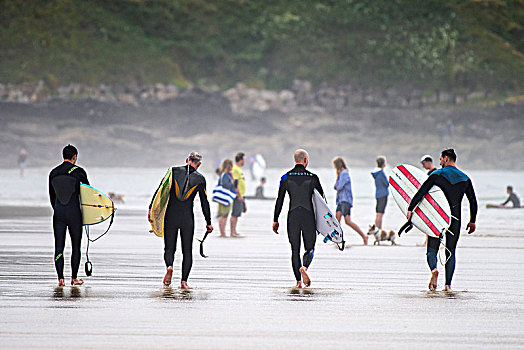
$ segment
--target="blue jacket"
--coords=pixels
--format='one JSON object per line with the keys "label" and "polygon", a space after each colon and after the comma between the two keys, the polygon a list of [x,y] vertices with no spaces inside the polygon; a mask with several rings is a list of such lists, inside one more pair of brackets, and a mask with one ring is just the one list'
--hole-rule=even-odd
{"label": "blue jacket", "polygon": [[371,173],[375,181],[376,190],[376,194],[375,197],[378,198],[384,197],[389,195],[389,189],[388,191],[389,183],[387,177],[383,169],[376,169]]}
{"label": "blue jacket", "polygon": [[347,169],[344,169],[339,175],[336,181],[334,188],[337,191],[336,202],[337,205],[343,202],[348,202],[352,207],[353,201],[351,183],[349,172]]}

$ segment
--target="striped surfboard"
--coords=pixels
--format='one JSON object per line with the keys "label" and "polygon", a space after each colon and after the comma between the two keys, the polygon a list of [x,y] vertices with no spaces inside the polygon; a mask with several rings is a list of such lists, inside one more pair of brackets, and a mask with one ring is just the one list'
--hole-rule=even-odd
{"label": "striped surfboard", "polygon": [[[451,214],[448,202],[442,190],[438,186],[433,186],[425,197],[415,209],[412,218],[412,224],[421,231],[429,236],[438,238],[449,228],[451,221]],[[389,179],[392,194],[395,201],[404,215],[406,215],[408,207],[413,197],[424,182],[428,177],[425,172],[411,165],[405,164],[401,164],[394,168]]]}

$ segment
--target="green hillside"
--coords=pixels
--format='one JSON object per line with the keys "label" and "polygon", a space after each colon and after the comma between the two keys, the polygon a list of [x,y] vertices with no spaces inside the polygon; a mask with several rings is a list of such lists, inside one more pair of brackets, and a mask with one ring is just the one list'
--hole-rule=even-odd
{"label": "green hillside", "polygon": [[132,0],[0,0],[0,83],[18,83],[43,79],[50,88],[71,82],[121,84],[175,83],[182,86],[188,82],[226,87],[240,81],[256,87],[287,88],[295,77],[315,82],[346,83],[367,87],[414,87],[426,89],[483,90],[524,90],[524,0],[367,0],[330,0],[318,1],[296,0],[160,0],[154,1]]}

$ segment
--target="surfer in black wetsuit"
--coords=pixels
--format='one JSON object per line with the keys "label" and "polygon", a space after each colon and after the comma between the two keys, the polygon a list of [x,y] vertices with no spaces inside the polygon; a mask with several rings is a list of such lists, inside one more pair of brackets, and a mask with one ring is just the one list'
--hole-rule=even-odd
{"label": "surfer in black wetsuit", "polygon": [[513,191],[513,187],[511,186],[507,186],[507,192],[509,196],[505,202],[500,205],[503,206],[504,206],[511,201],[513,206],[513,208],[519,208],[521,207],[519,198],[518,197]]}
{"label": "surfer in black wetsuit", "polygon": [[68,145],[62,150],[64,162],[52,170],[49,175],[49,191],[50,201],[54,211],[53,218],[53,225],[55,244],[55,252],[54,259],[59,281],[59,286],[65,286],[64,275],[64,260],[63,253],[65,245],[66,233],[66,229],[69,229],[72,245],[71,266],[72,272],[71,285],[81,285],[85,282],[77,277],[81,256],[82,220],[82,215],[80,205],[80,183],[89,184],[85,170],[80,167],[75,165],[78,157],[78,151],[74,146]]}
{"label": "surfer in black wetsuit", "polygon": [[[412,212],[416,206],[434,185],[440,187],[443,191],[449,203],[452,217],[450,226],[448,230],[445,234],[446,238],[446,255],[447,261],[445,265],[446,274],[445,291],[451,291],[451,283],[455,267],[455,252],[460,233],[461,219],[461,204],[464,193],[467,197],[470,205],[470,220],[467,226],[469,234],[473,233],[476,228],[475,224],[478,206],[474,190],[471,181],[466,174],[456,168],[455,164],[456,156],[454,149],[447,149],[441,152],[440,161],[442,169],[434,171],[422,185],[413,198],[408,208],[407,215],[407,219],[411,220]],[[427,248],[427,262],[430,268],[432,274],[429,285],[429,290],[435,290],[437,287],[438,272],[437,267],[437,255],[440,243],[440,238],[429,237]]]}
{"label": "surfer in black wetsuit", "polygon": [[[207,196],[205,178],[197,170],[201,164],[202,156],[196,152],[192,152],[186,160],[186,166],[172,167],[172,184],[169,198],[165,214],[164,227],[164,259],[167,269],[163,282],[165,286],[170,286],[173,272],[174,255],[176,247],[178,232],[180,230],[181,243],[183,256],[182,268],[181,285],[181,289],[191,289],[187,284],[188,277],[192,266],[192,249],[194,233],[194,222],[193,203],[197,193],[199,194],[202,209],[206,222],[206,228],[208,233],[212,232],[210,208]],[[150,217],[153,200],[149,207],[149,215]]]}
{"label": "surfer in black wetsuit", "polygon": [[[304,150],[299,149],[294,153],[295,167],[281,177],[280,185],[274,213],[273,231],[278,234],[278,230],[279,226],[278,219],[281,212],[286,191],[288,192],[290,199],[287,227],[289,241],[291,245],[292,253],[292,265],[297,287],[302,288],[302,279],[306,287],[311,285],[311,281],[307,273],[307,270],[312,261],[314,254],[314,249],[316,238],[316,224],[312,201],[313,190],[316,188],[322,196],[324,195],[318,176],[306,170],[309,160],[308,153]],[[301,235],[304,242],[305,252],[301,263],[300,255]]]}

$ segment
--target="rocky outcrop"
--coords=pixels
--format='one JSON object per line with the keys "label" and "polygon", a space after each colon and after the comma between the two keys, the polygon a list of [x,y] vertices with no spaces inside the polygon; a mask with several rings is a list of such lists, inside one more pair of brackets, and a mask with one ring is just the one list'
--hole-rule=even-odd
{"label": "rocky outcrop", "polygon": [[47,102],[53,99],[69,100],[78,99],[91,99],[102,102],[121,103],[137,106],[144,102],[158,102],[176,99],[182,96],[203,93],[228,100],[232,111],[237,114],[243,114],[251,112],[265,112],[274,110],[283,113],[308,110],[315,111],[337,112],[353,107],[392,107],[399,108],[420,107],[437,104],[460,104],[472,99],[480,99],[488,97],[488,93],[476,91],[460,95],[445,91],[425,91],[418,89],[403,89],[399,88],[379,89],[364,89],[350,85],[333,86],[323,83],[316,87],[309,81],[294,80],[290,88],[278,91],[251,88],[241,83],[225,91],[221,91],[217,88],[195,87],[191,85],[183,89],[174,85],[158,83],[154,85],[138,86],[110,86],[102,84],[96,87],[73,83],[52,90],[42,82],[17,85],[9,84],[0,84],[0,102],[32,103]]}

